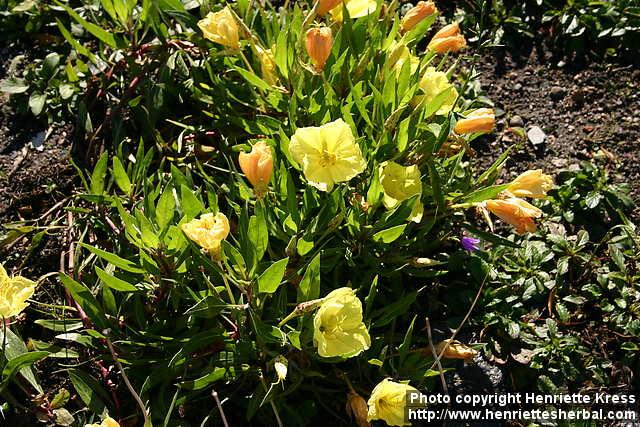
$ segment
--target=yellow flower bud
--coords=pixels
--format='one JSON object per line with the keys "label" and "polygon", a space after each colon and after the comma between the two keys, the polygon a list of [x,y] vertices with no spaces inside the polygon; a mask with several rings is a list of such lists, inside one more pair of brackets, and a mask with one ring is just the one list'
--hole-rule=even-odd
{"label": "yellow flower bud", "polygon": [[366,165],[360,149],[350,128],[341,118],[318,127],[312,127],[298,128],[291,138],[289,149],[292,158],[300,165],[309,184],[317,188],[321,191],[330,191],[335,183],[348,181],[365,170]]}
{"label": "yellow flower bud", "polygon": [[90,424],[86,424],[85,427],[120,427],[119,423],[112,418],[108,416],[99,424],[98,423]]}
{"label": "yellow flower bud", "polygon": [[388,49],[387,60],[387,66],[395,71],[398,76],[406,61],[409,61],[411,74],[415,73],[419,65],[420,60],[414,55],[412,55],[408,47],[402,42],[394,41]]}
{"label": "yellow flower bud", "polygon": [[256,46],[257,55],[260,62],[261,68],[262,79],[266,82],[271,85],[275,85],[277,82],[276,66],[272,51],[272,49],[264,49],[258,46]]}
{"label": "yellow flower bud", "polygon": [[367,421],[368,409],[366,401],[360,395],[353,391],[348,394],[347,399],[346,410],[350,417],[351,417],[355,420],[358,427],[370,427],[370,423]]}
{"label": "yellow flower bud", "polygon": [[452,341],[448,339],[441,342],[436,345],[436,352],[439,356],[444,348],[444,353],[442,353],[442,357],[446,359],[460,359],[464,360],[468,362],[472,361],[478,353],[476,350],[456,340]]}
{"label": "yellow flower bud", "polygon": [[322,16],[324,15],[331,10],[337,7],[342,4],[342,0],[319,0],[319,4],[317,9],[316,11],[317,15]]}
{"label": "yellow flower bud", "polygon": [[526,232],[536,232],[536,225],[533,219],[538,218],[542,216],[542,211],[536,207],[530,204],[522,199],[513,197],[514,198],[490,200],[484,202],[484,206],[492,213],[497,216],[502,220],[514,226],[518,234],[522,234]]}
{"label": "yellow flower bud", "polygon": [[363,313],[361,301],[356,297],[353,289],[345,287],[334,290],[323,299],[319,308],[314,317],[314,333],[313,340],[318,349],[318,354],[322,357],[354,357],[370,347],[371,341],[368,331],[363,322]]}
{"label": "yellow flower bud", "polygon": [[459,33],[459,25],[455,22],[444,27],[434,35],[427,48],[440,54],[448,52],[457,52],[466,46],[466,41],[463,35]]}
{"label": "yellow flower bud", "polygon": [[248,153],[244,152],[240,153],[238,158],[241,169],[254,188],[254,191],[257,197],[262,197],[267,189],[271,176],[273,167],[273,161],[271,148],[262,140],[252,146],[252,150]]}
{"label": "yellow flower bud", "polygon": [[219,257],[221,242],[228,236],[230,229],[229,223],[227,217],[222,213],[212,214],[214,213],[207,213],[202,215],[199,219],[195,219],[187,223],[182,224],[181,228],[187,237],[205,249],[214,257]]}
{"label": "yellow flower bud", "polygon": [[402,33],[408,32],[424,19],[438,12],[438,11],[435,5],[432,1],[420,1],[406,13],[401,22],[400,29]]}
{"label": "yellow flower bud", "polygon": [[415,388],[406,384],[394,382],[386,378],[374,388],[368,402],[368,413],[367,420],[370,421],[379,419],[383,420],[390,426],[398,426],[411,425],[405,420],[406,398],[408,392],[419,392]]}
{"label": "yellow flower bud", "polygon": [[321,72],[323,70],[332,48],[332,30],[328,27],[321,27],[317,28],[312,28],[307,31],[305,44],[307,52],[312,61],[317,72]]}
{"label": "yellow flower bud", "polygon": [[203,19],[198,22],[198,26],[201,30],[205,38],[212,41],[233,49],[239,49],[239,28],[234,16],[228,5],[219,12],[211,12]]}
{"label": "yellow flower bud", "polygon": [[545,198],[548,191],[552,189],[554,185],[553,178],[550,176],[543,173],[541,169],[529,170],[523,173],[513,180],[507,188],[506,191],[510,194],[517,197]]}
{"label": "yellow flower bud", "polygon": [[4,267],[0,264],[0,318],[8,319],[19,314],[28,306],[27,299],[31,298],[35,290],[37,284],[34,282],[21,276],[17,276],[9,277]]}
{"label": "yellow flower bud", "polygon": [[[354,19],[366,16],[376,11],[377,5],[376,0],[344,0],[344,4],[351,19]],[[339,5],[330,10],[331,15],[334,22],[342,22],[343,18],[343,7],[341,2]]]}
{"label": "yellow flower bud", "polygon": [[494,110],[490,108],[480,108],[470,113],[464,119],[458,120],[454,128],[454,132],[458,134],[466,134],[480,132],[486,133],[492,131],[495,125],[495,119]]}
{"label": "yellow flower bud", "polygon": [[437,115],[447,115],[453,108],[458,97],[458,93],[454,85],[449,82],[446,73],[437,70],[433,67],[428,67],[421,79],[419,85],[424,94],[426,105],[430,102],[437,96],[444,91],[448,91],[449,94],[444,102],[436,112]]}
{"label": "yellow flower bud", "polygon": [[[421,195],[422,189],[421,175],[417,166],[413,165],[405,167],[393,162],[385,162],[379,165],[379,180],[384,192],[383,203],[387,209],[392,209],[405,200],[417,195]],[[415,222],[420,222],[424,209],[423,205],[418,198],[415,203],[409,219]]]}

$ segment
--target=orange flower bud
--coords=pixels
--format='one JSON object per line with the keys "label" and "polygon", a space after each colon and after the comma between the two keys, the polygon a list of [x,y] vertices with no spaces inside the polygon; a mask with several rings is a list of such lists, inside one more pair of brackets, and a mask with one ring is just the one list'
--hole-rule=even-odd
{"label": "orange flower bud", "polygon": [[529,170],[521,174],[509,184],[506,190],[509,194],[518,197],[545,198],[548,191],[552,189],[554,185],[553,178],[549,175],[542,173],[542,169],[537,169],[535,170]]}
{"label": "orange flower bud", "polygon": [[347,397],[347,401],[346,408],[348,414],[353,418],[354,418],[358,427],[370,427],[370,424],[367,420],[368,411],[368,407],[366,401],[360,395],[353,391],[350,391]]}
{"label": "orange flower bud", "polygon": [[478,353],[476,350],[456,340],[451,340],[447,339],[437,344],[436,348],[436,352],[438,355],[444,350],[442,357],[446,359],[461,359],[470,362]]}
{"label": "orange flower bud", "polygon": [[342,1],[343,0],[319,0],[319,3],[316,11],[317,15],[321,16],[324,15],[331,10],[339,5]]}
{"label": "orange flower bud", "polygon": [[495,117],[494,110],[490,108],[480,108],[467,115],[467,117],[458,121],[455,126],[454,132],[458,134],[466,134],[478,132],[491,132],[495,125]]}
{"label": "orange flower bud", "polygon": [[466,41],[463,35],[459,31],[459,25],[455,22],[444,27],[435,34],[428,45],[428,49],[432,50],[440,54],[448,52],[457,52],[466,46]]}
{"label": "orange flower bud", "polygon": [[240,153],[238,158],[240,166],[246,177],[253,187],[257,197],[263,195],[269,183],[273,167],[273,161],[271,149],[264,141],[260,141],[252,146],[252,150],[248,153],[244,152]]}
{"label": "orange flower bud", "polygon": [[326,62],[330,54],[332,46],[332,33],[330,27],[322,27],[318,28],[311,28],[306,33],[306,48],[309,56],[313,62],[316,70],[319,72],[323,70]]}
{"label": "orange flower bud", "polygon": [[412,8],[406,13],[401,22],[400,29],[402,33],[408,32],[424,19],[432,15],[438,11],[435,5],[432,1],[419,1],[416,6]]}
{"label": "orange flower bud", "polygon": [[526,232],[536,232],[536,225],[533,219],[538,218],[542,216],[542,211],[524,200],[519,198],[512,197],[504,200],[489,200],[483,203],[489,211],[504,221],[514,226],[518,234],[522,234]]}

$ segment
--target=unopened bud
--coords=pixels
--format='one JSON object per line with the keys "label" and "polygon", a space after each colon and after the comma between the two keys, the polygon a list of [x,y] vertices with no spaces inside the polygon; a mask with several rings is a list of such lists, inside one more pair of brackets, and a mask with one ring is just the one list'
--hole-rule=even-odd
{"label": "unopened bud", "polygon": [[370,427],[370,424],[367,420],[368,411],[368,407],[365,399],[355,392],[353,391],[348,393],[347,400],[346,409],[348,414],[355,420],[358,427]]}
{"label": "unopened bud", "polygon": [[313,63],[316,71],[320,72],[323,70],[332,48],[332,33],[330,27],[321,27],[317,28],[312,28],[307,31],[305,44],[307,52]]}

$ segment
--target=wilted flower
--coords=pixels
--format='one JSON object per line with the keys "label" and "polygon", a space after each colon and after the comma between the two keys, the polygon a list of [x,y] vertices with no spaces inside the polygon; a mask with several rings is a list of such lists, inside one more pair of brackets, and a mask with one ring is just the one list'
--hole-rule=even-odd
{"label": "wilted flower", "polygon": [[479,132],[491,132],[495,125],[495,117],[494,110],[490,108],[480,108],[468,114],[465,118],[458,121],[454,128],[454,132],[460,135]]}
{"label": "wilted flower", "polygon": [[508,193],[516,197],[545,198],[548,191],[552,189],[554,184],[552,177],[543,173],[541,169],[529,170],[521,174],[510,183],[506,190]]}
{"label": "wilted flower", "polygon": [[387,66],[395,71],[397,76],[402,69],[405,63],[409,60],[411,74],[415,73],[419,65],[420,60],[414,55],[412,55],[408,47],[402,42],[394,41],[388,49]]}
{"label": "wilted flower", "polygon": [[[422,195],[422,188],[421,175],[417,166],[413,165],[405,167],[393,162],[385,162],[379,165],[379,180],[384,190],[383,203],[388,210],[394,208],[403,201],[417,195]],[[423,205],[419,199],[415,203],[409,219],[415,222],[420,222],[424,209]]]}
{"label": "wilted flower", "polygon": [[314,317],[314,343],[318,348],[318,354],[322,357],[353,357],[368,349],[371,343],[370,337],[367,329],[363,322],[363,314],[361,301],[356,297],[353,289],[343,287],[333,291],[324,298]]}
{"label": "wilted flower", "polygon": [[411,30],[413,28],[420,22],[427,17],[432,15],[438,11],[435,5],[432,1],[419,1],[416,5],[407,12],[402,19],[400,27],[401,32],[404,33]]}
{"label": "wilted flower", "polygon": [[17,276],[9,277],[4,267],[0,263],[0,317],[7,319],[19,314],[28,306],[27,299],[31,298],[35,290],[37,284],[34,282],[21,276]]}
{"label": "wilted flower", "polygon": [[264,193],[269,183],[271,177],[273,166],[273,161],[271,148],[263,141],[259,141],[252,146],[252,150],[248,153],[244,152],[240,153],[238,158],[240,166],[246,177],[253,186],[256,197],[261,197]]}
{"label": "wilted flower", "polygon": [[220,251],[221,242],[228,236],[230,229],[229,223],[227,218],[224,214],[220,212],[216,214],[210,213],[203,214],[199,219],[195,219],[181,226],[184,233],[193,241],[208,251],[212,256],[217,257]]}
{"label": "wilted flower", "polygon": [[456,340],[447,339],[441,342],[436,345],[436,352],[439,356],[444,348],[444,353],[442,353],[442,357],[446,359],[461,359],[467,362],[472,361],[478,353],[476,350]]}
{"label": "wilted flower", "polygon": [[119,423],[112,418],[108,416],[107,417],[103,419],[101,423],[86,424],[85,427],[120,427]]}
{"label": "wilted flower", "polygon": [[217,12],[211,12],[203,19],[198,22],[198,26],[201,30],[205,38],[212,41],[234,49],[239,49],[239,28],[234,16],[228,6]]}
{"label": "wilted flower", "polygon": [[370,424],[367,420],[368,411],[367,404],[363,397],[358,394],[354,391],[350,391],[347,397],[347,401],[346,408],[348,414],[353,418],[354,418],[358,427],[370,427]]}
{"label": "wilted flower", "polygon": [[319,16],[325,15],[328,12],[339,5],[341,6],[342,0],[319,0],[319,3],[316,12]]}
{"label": "wilted flower", "polygon": [[436,33],[428,44],[427,48],[440,54],[448,52],[454,52],[458,51],[466,46],[466,40],[459,30],[459,25],[455,22],[444,27]]}
{"label": "wilted flower", "polygon": [[308,54],[314,64],[315,70],[319,72],[323,70],[332,48],[332,33],[330,27],[320,27],[318,28],[312,28],[307,31],[306,34],[305,46]]}
{"label": "wilted flower", "polygon": [[298,128],[292,137],[289,147],[290,154],[297,163],[301,165],[304,175],[311,185],[322,191],[330,191],[335,183],[348,181],[366,169],[366,163],[363,158],[359,147],[356,142],[350,127],[341,118],[319,127],[312,127]]}
{"label": "wilted flower", "polygon": [[461,246],[466,250],[471,252],[476,251],[479,249],[478,243],[479,244],[480,243],[480,239],[472,237],[467,236],[463,236],[461,239]]}
{"label": "wilted flower", "polygon": [[390,426],[398,426],[411,425],[405,420],[406,398],[408,392],[419,392],[415,388],[406,384],[394,382],[386,378],[374,388],[368,402],[368,412],[367,421],[382,419]]}
{"label": "wilted flower", "polygon": [[375,12],[378,3],[374,0],[344,0],[330,11],[333,20],[340,23],[343,19],[343,2],[345,6],[351,19],[363,17]]}
{"label": "wilted flower", "polygon": [[261,68],[262,79],[266,82],[271,85],[275,85],[278,79],[276,73],[276,66],[275,61],[273,55],[272,49],[264,49],[259,46],[256,46],[256,51],[260,62]]}
{"label": "wilted flower", "polygon": [[432,101],[436,96],[447,90],[449,94],[436,112],[437,115],[446,115],[452,110],[458,97],[458,93],[455,87],[448,80],[446,73],[440,71],[436,71],[434,67],[428,67],[421,79],[419,85],[424,94],[426,104]]}
{"label": "wilted flower", "polygon": [[542,211],[536,207],[519,198],[512,197],[504,200],[489,200],[483,203],[485,207],[492,213],[497,216],[502,220],[514,226],[518,234],[522,234],[525,232],[536,232],[536,226],[533,219],[541,217]]}
{"label": "wilted flower", "polygon": [[278,382],[284,382],[287,376],[288,366],[288,362],[286,358],[280,355],[279,355],[274,363],[274,368],[276,372],[276,374],[278,378]]}

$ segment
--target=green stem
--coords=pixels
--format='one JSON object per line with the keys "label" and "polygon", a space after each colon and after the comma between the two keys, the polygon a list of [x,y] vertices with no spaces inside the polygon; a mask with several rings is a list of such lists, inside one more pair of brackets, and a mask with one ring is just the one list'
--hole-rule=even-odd
{"label": "green stem", "polygon": [[221,261],[218,261],[218,265],[222,273],[221,275],[224,283],[224,285],[228,294],[230,301],[233,305],[237,305],[236,301],[231,289],[228,281],[226,277],[226,272],[222,265]]}

